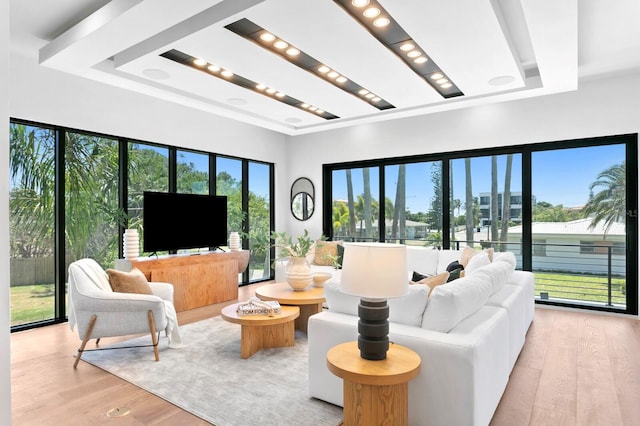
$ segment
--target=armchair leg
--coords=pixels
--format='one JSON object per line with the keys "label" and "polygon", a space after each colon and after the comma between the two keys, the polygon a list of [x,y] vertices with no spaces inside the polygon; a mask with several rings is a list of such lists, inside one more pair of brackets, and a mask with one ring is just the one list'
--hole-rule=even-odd
{"label": "armchair leg", "polygon": [[152,310],[148,311],[149,326],[153,344],[155,357],[155,362],[159,361],[158,341],[158,337],[156,333],[156,330],[155,323]]}
{"label": "armchair leg", "polygon": [[87,343],[90,339],[93,329],[97,319],[97,316],[94,314],[91,318],[88,328],[80,347],[77,351],[76,359],[72,368],[76,369],[78,364],[80,360],[85,347]]}

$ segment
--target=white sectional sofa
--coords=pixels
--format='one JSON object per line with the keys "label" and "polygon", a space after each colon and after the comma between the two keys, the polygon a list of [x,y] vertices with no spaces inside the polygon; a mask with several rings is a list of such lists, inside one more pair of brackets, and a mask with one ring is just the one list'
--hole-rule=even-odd
{"label": "white sectional sofa", "polygon": [[[409,425],[485,425],[489,423],[504,391],[511,371],[524,343],[526,334],[534,316],[534,281],[532,272],[515,271],[515,256],[511,253],[496,253],[490,263],[487,252],[481,252],[470,260],[463,278],[435,287],[427,299],[430,288],[422,284],[410,285],[408,296],[389,300],[390,342],[411,348],[420,355],[422,362],[420,375],[409,383]],[[310,317],[308,327],[309,357],[309,390],[311,396],[337,405],[343,406],[342,380],[330,373],[326,366],[326,353],[333,345],[357,339],[357,306],[360,299],[340,292],[339,274],[335,274],[333,279],[325,284],[327,310]],[[444,271],[450,263],[460,258],[461,251],[443,250],[408,246],[408,276],[414,271],[431,276]]]}

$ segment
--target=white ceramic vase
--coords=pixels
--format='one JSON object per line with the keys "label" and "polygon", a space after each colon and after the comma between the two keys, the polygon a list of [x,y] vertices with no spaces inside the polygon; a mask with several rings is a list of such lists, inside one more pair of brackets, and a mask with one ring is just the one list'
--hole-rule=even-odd
{"label": "white ceramic vase", "polygon": [[295,257],[291,256],[287,264],[286,275],[287,282],[292,289],[296,291],[301,291],[313,283],[313,275],[310,266],[307,261],[306,257]]}
{"label": "white ceramic vase", "polygon": [[231,232],[229,238],[229,248],[234,251],[236,251],[240,249],[240,237],[238,232]]}
{"label": "white ceramic vase", "polygon": [[126,229],[123,235],[123,254],[125,259],[131,260],[136,259],[139,255],[139,235],[137,229]]}

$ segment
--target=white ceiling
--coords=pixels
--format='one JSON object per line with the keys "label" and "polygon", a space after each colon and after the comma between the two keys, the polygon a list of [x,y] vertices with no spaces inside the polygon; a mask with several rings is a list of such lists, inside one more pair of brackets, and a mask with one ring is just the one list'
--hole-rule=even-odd
{"label": "white ceiling", "polygon": [[[362,123],[430,113],[480,104],[549,94],[578,89],[578,79],[611,74],[640,71],[640,1],[558,0],[378,0],[383,7],[447,74],[465,96],[444,99],[332,0],[112,0],[47,0],[11,0],[11,46],[15,51],[36,57],[41,65],[121,87],[291,135],[301,134]],[[395,108],[382,111],[223,27],[242,18],[247,18],[390,102]],[[331,121],[158,55],[173,49],[207,60],[250,80],[267,85],[340,117]],[[492,78],[510,76],[513,82],[500,85],[490,84]]]}

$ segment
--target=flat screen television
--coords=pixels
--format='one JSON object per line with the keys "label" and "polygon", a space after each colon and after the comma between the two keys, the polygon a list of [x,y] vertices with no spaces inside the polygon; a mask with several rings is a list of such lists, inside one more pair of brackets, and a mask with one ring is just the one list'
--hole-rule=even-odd
{"label": "flat screen television", "polygon": [[227,196],[219,196],[153,192],[145,191],[143,195],[143,250],[148,253],[197,248],[213,248],[227,245]]}

